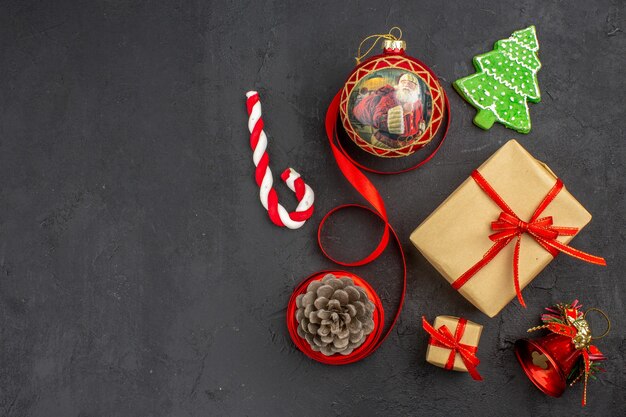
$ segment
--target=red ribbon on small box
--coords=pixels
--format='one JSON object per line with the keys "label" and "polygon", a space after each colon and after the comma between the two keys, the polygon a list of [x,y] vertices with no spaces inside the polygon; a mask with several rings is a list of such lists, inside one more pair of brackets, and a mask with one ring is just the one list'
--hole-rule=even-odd
{"label": "red ribbon on small box", "polygon": [[537,208],[528,222],[522,221],[476,169],[471,176],[485,193],[503,210],[498,219],[491,224],[491,229],[495,232],[488,237],[495,243],[478,262],[452,283],[452,287],[458,290],[481,269],[491,261],[506,246],[515,238],[516,242],[513,259],[513,275],[516,294],[521,305],[526,307],[521,292],[519,281],[519,257],[522,234],[527,233],[531,236],[547,251],[553,256],[561,252],[589,263],[606,266],[604,258],[592,255],[573,248],[556,240],[557,236],[574,236],[580,229],[573,227],[561,227],[553,226],[553,216],[539,217],[563,188],[563,182],[558,178],[555,184]]}
{"label": "red ribbon on small box", "polygon": [[459,318],[454,336],[447,327],[443,325],[436,329],[430,324],[423,315],[422,320],[424,329],[431,337],[428,343],[434,346],[451,349],[445,368],[449,370],[453,369],[456,354],[459,354],[471,377],[475,380],[483,380],[476,369],[480,361],[476,356],[477,346],[473,346],[460,343],[464,333],[467,322],[465,318]]}

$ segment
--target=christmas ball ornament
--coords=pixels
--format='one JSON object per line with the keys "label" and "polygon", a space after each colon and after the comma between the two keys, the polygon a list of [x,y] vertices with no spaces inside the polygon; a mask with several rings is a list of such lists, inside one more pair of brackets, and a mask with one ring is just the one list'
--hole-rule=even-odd
{"label": "christmas ball ornament", "polygon": [[337,277],[329,272],[322,279],[310,282],[305,293],[296,296],[296,303],[297,309],[295,315],[298,323],[297,332],[300,337],[306,339],[312,349],[328,356],[338,353],[344,355],[349,355],[356,348],[363,344],[367,337],[374,329],[373,314],[376,306],[369,299],[365,290],[348,277]]}
{"label": "christmas ball ornament", "polygon": [[[592,340],[604,337],[610,331],[610,322],[606,314],[600,310],[593,308],[584,313],[580,310],[582,306],[576,299],[572,304],[560,304],[551,308],[545,308],[549,312],[542,315],[543,325],[531,328],[529,332],[544,329],[552,332],[544,336],[533,340],[521,339],[515,343],[515,354],[523,369],[526,374],[536,387],[546,394],[555,397],[560,397],[568,385],[572,385],[581,380],[584,382],[582,406],[586,405],[588,379],[595,373],[603,370],[598,363],[606,359],[596,346],[591,344]],[[592,335],[586,316],[591,311],[599,312],[607,320],[608,326],[604,334],[596,337]]]}
{"label": "christmas ball ornament", "polygon": [[[410,155],[430,142],[441,128],[448,105],[445,93],[433,72],[421,62],[405,53],[406,45],[399,28],[395,27],[386,34],[367,36],[358,48],[357,66],[349,76],[340,93],[339,113],[342,124],[349,137],[362,149],[374,155],[382,157],[402,157]],[[361,59],[373,50],[379,40],[383,40],[383,53],[368,59],[361,63]],[[361,46],[371,39],[375,39],[374,44],[362,55]]]}

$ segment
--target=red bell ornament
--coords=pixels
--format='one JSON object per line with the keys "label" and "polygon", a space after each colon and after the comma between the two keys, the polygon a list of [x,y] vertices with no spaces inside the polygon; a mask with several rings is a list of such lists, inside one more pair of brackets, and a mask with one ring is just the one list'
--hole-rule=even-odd
{"label": "red bell ornament", "polygon": [[571,338],[557,334],[549,334],[534,340],[522,339],[517,341],[515,345],[515,353],[526,374],[537,387],[546,394],[555,397],[560,397],[565,390],[567,377],[571,372],[576,362],[580,357],[581,351],[574,348]]}
{"label": "red bell ornament", "polygon": [[[581,306],[576,299],[572,304],[560,304],[554,307],[545,309],[549,312],[542,315],[543,325],[532,328],[527,331],[531,332],[542,329],[548,330],[552,333],[535,339],[520,339],[515,344],[515,354],[524,371],[533,384],[544,393],[553,397],[560,397],[568,385],[572,385],[581,380],[584,381],[582,406],[586,404],[588,377],[599,371],[605,371],[599,366],[599,362],[607,358],[590,342],[594,339],[600,339],[608,334],[610,327],[610,322],[605,313],[597,309],[590,309],[583,314],[580,310]],[[601,313],[607,321],[608,325],[606,332],[602,335],[597,337],[592,336],[586,317],[589,311],[596,311]]]}

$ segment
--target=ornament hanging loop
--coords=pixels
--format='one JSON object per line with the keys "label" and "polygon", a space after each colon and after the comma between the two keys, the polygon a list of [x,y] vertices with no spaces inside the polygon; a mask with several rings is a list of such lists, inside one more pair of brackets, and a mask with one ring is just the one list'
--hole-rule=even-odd
{"label": "ornament hanging loop", "polygon": [[[356,60],[356,64],[359,65],[362,59],[368,55],[374,48],[377,44],[379,40],[383,39],[388,40],[397,41],[401,40],[402,36],[402,31],[399,27],[395,26],[389,30],[388,34],[376,34],[370,35],[363,39],[359,45]],[[370,47],[361,55],[361,49],[366,42],[371,39],[374,39],[374,41]],[[398,36],[394,35],[393,31],[397,31]]]}
{"label": "ornament hanging loop", "polygon": [[[388,34],[392,36],[391,40],[401,40],[403,34],[401,29],[402,28],[395,26],[389,30]],[[395,29],[398,33],[398,37],[394,37],[393,32]]]}
{"label": "ornament hanging loop", "polygon": [[605,331],[602,335],[598,336],[591,336],[591,339],[597,340],[607,336],[611,329],[611,322],[607,314],[603,311],[597,308],[590,308],[584,313],[583,317],[586,321],[587,314],[592,311],[594,311],[598,313],[603,316],[607,323],[607,327]]}

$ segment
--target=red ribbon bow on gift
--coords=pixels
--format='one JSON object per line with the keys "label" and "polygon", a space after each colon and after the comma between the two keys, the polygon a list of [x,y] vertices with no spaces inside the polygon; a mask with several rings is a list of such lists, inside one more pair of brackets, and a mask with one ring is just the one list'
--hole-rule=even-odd
{"label": "red ribbon bow on gift", "polygon": [[558,178],[554,186],[539,205],[528,222],[522,221],[476,169],[472,174],[472,177],[485,193],[503,210],[497,221],[492,222],[491,229],[496,232],[488,236],[494,244],[477,263],[452,283],[452,287],[458,290],[481,269],[487,264],[505,247],[514,239],[516,240],[513,261],[513,275],[516,295],[521,305],[526,307],[521,292],[519,281],[519,257],[521,242],[521,236],[526,233],[533,237],[541,246],[554,256],[561,252],[590,263],[606,266],[606,261],[601,257],[595,256],[573,248],[556,240],[558,236],[574,236],[579,230],[578,228],[553,226],[552,216],[538,218],[563,188],[563,182]]}
{"label": "red ribbon bow on gift", "polygon": [[460,343],[462,337],[467,323],[466,319],[460,317],[454,335],[450,331],[447,326],[443,325],[436,329],[422,316],[424,330],[431,335],[429,343],[434,346],[446,348],[451,350],[445,369],[452,370],[456,354],[459,354],[469,373],[474,380],[483,380],[476,369],[480,362],[476,355],[477,347]]}

